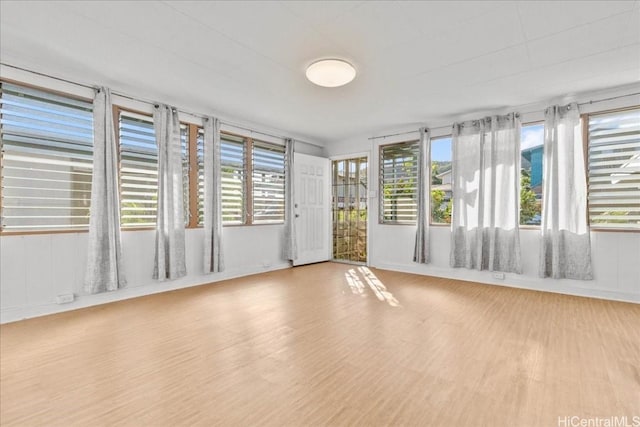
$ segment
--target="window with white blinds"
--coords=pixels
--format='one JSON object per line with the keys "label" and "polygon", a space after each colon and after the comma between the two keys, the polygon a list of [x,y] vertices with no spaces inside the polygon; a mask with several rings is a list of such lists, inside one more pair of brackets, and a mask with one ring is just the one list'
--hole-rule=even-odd
{"label": "window with white blinds", "polygon": [[285,166],[285,151],[284,146],[276,145],[258,141],[253,141],[252,150],[252,201],[253,223],[257,224],[272,223],[282,223],[284,219]]}
{"label": "window with white blinds", "polygon": [[222,211],[223,223],[228,224],[245,224],[245,214],[245,143],[244,138],[225,134],[221,134],[221,177]]}
{"label": "window with white blinds", "polygon": [[120,111],[119,120],[120,166],[121,206],[121,223],[123,227],[150,227],[155,225],[157,208],[158,170],[158,155],[152,117],[125,111]]}
{"label": "window with white blinds", "polygon": [[197,225],[203,225],[204,217],[204,129],[199,127],[197,135],[196,144],[197,163],[198,167],[197,178],[198,204],[197,202],[198,216]]}
{"label": "window with white blinds", "polygon": [[183,190],[183,208],[185,225],[189,225],[190,212],[189,208],[190,192],[190,172],[189,149],[189,127],[181,122],[180,127],[181,149],[182,168]]}
{"label": "window with white blinds", "polygon": [[88,227],[91,190],[93,146],[93,129],[92,102],[55,94],[25,86],[1,82],[0,87],[0,130],[2,154],[2,229],[6,231],[50,230],[63,229],[80,229]]}
{"label": "window with white blinds", "polygon": [[640,108],[630,110],[590,115],[588,119],[589,143],[588,152],[589,212],[591,225],[596,227],[640,229]]}
{"label": "window with white blinds", "polygon": [[[123,227],[155,227],[157,210],[158,174],[158,153],[152,116],[120,110],[119,117],[120,167],[121,207],[121,223]],[[188,129],[187,125],[181,124],[180,129],[183,183],[183,200],[185,223],[188,224],[189,216],[189,154],[188,146],[189,142]]]}
{"label": "window with white blinds", "polygon": [[380,191],[380,223],[400,224],[405,223],[411,224],[416,222],[417,211],[417,185],[418,141],[413,141],[396,144],[380,146],[380,165],[379,169]]}
{"label": "window with white blinds", "polygon": [[[7,231],[87,230],[89,223],[93,161],[93,106],[91,101],[8,82],[0,82],[0,141],[1,155],[0,196],[1,230]],[[278,224],[284,222],[285,160],[284,146],[255,140],[247,137],[223,133],[221,137],[221,179],[223,225]],[[154,227],[156,222],[158,183],[158,153],[152,115],[130,111],[116,106],[114,112],[119,148],[119,178],[122,228]],[[180,124],[185,225],[191,227],[202,225],[204,214],[204,137],[202,128],[194,124]]]}

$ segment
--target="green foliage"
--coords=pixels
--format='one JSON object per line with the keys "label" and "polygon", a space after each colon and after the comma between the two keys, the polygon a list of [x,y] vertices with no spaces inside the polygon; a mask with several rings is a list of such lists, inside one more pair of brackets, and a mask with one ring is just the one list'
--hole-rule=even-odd
{"label": "green foliage", "polygon": [[433,162],[431,166],[431,181],[432,185],[438,185],[442,184],[442,179],[438,178],[437,176],[439,173],[439,165],[435,162]]}
{"label": "green foliage", "polygon": [[444,205],[445,197],[445,192],[442,190],[431,190],[431,218],[432,222],[437,223],[451,223],[451,212],[452,204],[451,199]]}
{"label": "green foliage", "polygon": [[523,169],[521,173],[520,198],[520,224],[526,224],[534,218],[538,214],[541,212],[541,206],[537,201],[535,192],[532,191],[530,177],[528,172]]}

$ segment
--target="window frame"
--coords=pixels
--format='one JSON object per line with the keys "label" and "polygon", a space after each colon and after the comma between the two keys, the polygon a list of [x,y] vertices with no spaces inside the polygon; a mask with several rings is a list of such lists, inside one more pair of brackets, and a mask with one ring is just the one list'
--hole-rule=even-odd
{"label": "window frame", "polygon": [[[419,139],[412,139],[410,140],[402,141],[385,144],[380,144],[378,148],[378,185],[379,189],[378,200],[378,224],[383,225],[417,226],[417,215],[415,221],[398,221],[384,220],[384,191],[382,167],[383,157],[383,152],[384,148],[388,147],[404,145],[419,144]],[[416,152],[416,164],[419,160],[419,154]],[[416,205],[417,203],[417,193],[416,195]]]}
{"label": "window frame", "polygon": [[[35,84],[28,83],[8,78],[0,77],[0,83],[5,83],[24,87],[30,89],[37,90],[54,95],[68,98],[79,101],[93,103],[93,99],[79,95],[45,87]],[[73,229],[67,229],[61,228],[57,229],[37,230],[5,230],[0,221],[0,236],[4,235],[9,236],[32,235],[55,234],[80,233],[85,233],[89,231],[89,226]],[[3,194],[2,190],[4,185],[4,175],[0,173],[0,216],[3,211]],[[3,150],[0,150],[0,172],[4,163],[4,155]]]}
{"label": "window frame", "polygon": [[199,208],[198,204],[199,200],[199,190],[198,185],[199,171],[197,153],[197,142],[199,131],[202,127],[192,123],[184,123],[187,127],[188,154],[189,166],[188,174],[189,178],[189,197],[188,201],[189,207],[188,211],[189,217],[185,228],[189,229],[196,228],[200,228],[203,226],[198,224],[199,220]]}
{"label": "window frame", "polygon": [[[253,147],[254,141],[264,144],[276,146],[284,146],[279,144],[251,137],[234,132],[221,130],[219,136],[226,135],[242,139],[244,146],[243,173],[245,177],[243,189],[244,215],[243,223],[221,224],[225,227],[261,226],[284,225],[285,219],[278,222],[269,222],[255,223],[253,219],[253,177],[254,167],[252,159],[253,155]],[[291,172],[285,167],[285,176]],[[285,213],[286,211],[286,199],[285,201]],[[197,226],[202,228],[202,225]]]}
{"label": "window frame", "polygon": [[582,129],[585,176],[587,192],[586,214],[587,218],[587,223],[589,226],[589,230],[593,232],[632,233],[640,233],[640,229],[628,227],[608,227],[600,225],[593,225],[591,222],[591,217],[589,213],[590,206],[589,195],[589,118],[592,116],[602,115],[622,112],[640,109],[640,104],[631,106],[588,112],[580,115]]}

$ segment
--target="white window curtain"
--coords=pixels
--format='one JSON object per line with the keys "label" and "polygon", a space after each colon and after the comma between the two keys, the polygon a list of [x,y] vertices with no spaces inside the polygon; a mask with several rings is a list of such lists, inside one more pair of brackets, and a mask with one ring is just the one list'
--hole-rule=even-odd
{"label": "white window curtain", "polygon": [[158,190],[156,232],[155,258],[153,278],[160,280],[179,278],[186,275],[185,246],[185,226],[183,204],[183,177],[181,153],[180,125],[176,109],[166,105],[158,105],[154,112],[154,126],[158,151]]}
{"label": "white window curtain", "polygon": [[495,116],[475,121],[455,124],[453,130],[453,203],[450,263],[452,267],[461,267],[521,273],[521,263],[519,237],[519,189],[520,167],[520,121],[515,113],[504,116]]}
{"label": "white window curtain", "polygon": [[574,103],[566,106],[552,106],[545,111],[545,130],[543,166],[543,205],[541,231],[540,277],[545,277],[587,280],[593,279],[590,250],[590,233],[587,217],[587,191],[584,150],[578,105]]}
{"label": "white window curtain", "polygon": [[431,144],[429,132],[424,126],[420,131],[419,149],[418,158],[417,185],[417,230],[416,234],[413,261],[419,263],[425,264],[429,262],[430,255],[429,250],[429,228],[431,208]]}
{"label": "white window curtain", "polygon": [[204,231],[205,235],[204,242],[204,273],[220,272],[224,270],[224,263],[222,247],[222,235],[223,231],[222,222],[221,166],[221,154],[220,123],[217,118],[207,117],[204,124]]}
{"label": "white window curtain", "polygon": [[96,90],[93,105],[94,133],[94,141],[93,166],[87,265],[84,279],[85,291],[89,293],[95,293],[115,290],[126,285],[122,262],[120,226],[120,207],[118,177],[118,148],[116,144],[111,97],[110,89],[104,87]]}
{"label": "white window curtain", "polygon": [[294,193],[294,151],[295,142],[291,139],[285,139],[285,224],[284,247],[284,259],[292,261],[297,260],[298,254],[296,237],[295,216]]}

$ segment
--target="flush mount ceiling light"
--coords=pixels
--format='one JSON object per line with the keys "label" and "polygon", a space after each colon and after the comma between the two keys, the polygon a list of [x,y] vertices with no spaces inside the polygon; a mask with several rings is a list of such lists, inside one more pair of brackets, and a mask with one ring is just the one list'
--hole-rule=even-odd
{"label": "flush mount ceiling light", "polygon": [[342,86],[352,81],[356,75],[356,70],[351,64],[343,60],[335,59],[323,59],[313,63],[306,69],[306,77],[314,84],[325,87],[337,87]]}

